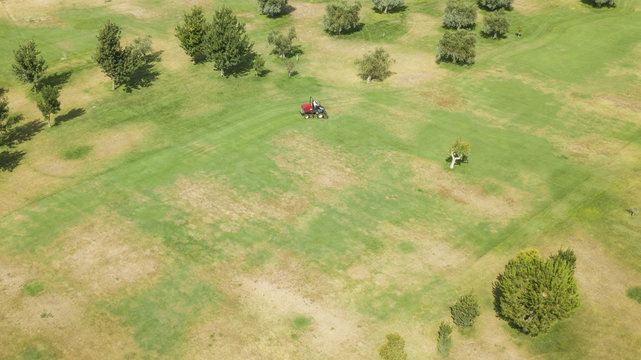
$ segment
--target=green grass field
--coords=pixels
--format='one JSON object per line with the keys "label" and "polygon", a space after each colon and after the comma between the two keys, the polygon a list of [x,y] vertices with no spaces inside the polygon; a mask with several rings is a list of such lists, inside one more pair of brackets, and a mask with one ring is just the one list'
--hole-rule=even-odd
{"label": "green grass field", "polygon": [[[11,109],[29,121],[41,119],[28,85],[18,83],[11,72],[12,52],[20,42],[34,39],[63,87],[58,125],[36,129],[32,139],[8,150],[25,153],[15,170],[0,172],[0,359],[375,359],[387,333],[397,332],[405,339],[408,359],[436,359],[437,324],[449,318],[449,308],[459,296],[473,291],[481,302],[481,316],[472,330],[454,332],[451,359],[638,359],[641,355],[641,306],[631,289],[641,287],[641,218],[625,211],[641,203],[641,1],[621,0],[616,8],[596,9],[579,1],[517,0],[510,14],[513,29],[523,26],[522,38],[478,39],[476,65],[462,67],[434,62],[445,1],[408,0],[404,13],[376,14],[364,0],[362,31],[335,38],[322,32],[323,1],[289,1],[296,10],[276,20],[257,15],[253,0],[215,1],[139,0],[88,1],[82,0],[0,0],[0,87],[7,89]],[[581,305],[574,315],[535,339],[522,334],[495,317],[490,286],[511,256],[531,246],[547,256],[566,246],[575,249]],[[202,4],[208,17],[225,2],[242,20],[270,72],[262,78],[247,76],[221,78],[210,64],[192,65],[172,33],[190,4]],[[111,83],[92,61],[98,29],[109,19],[123,27],[123,41],[150,34],[160,57],[157,79],[149,86],[128,92],[110,91]],[[303,52],[292,79],[276,55],[268,55],[267,32],[295,26]],[[358,78],[355,60],[380,45],[397,60],[387,81],[368,84]],[[472,144],[470,162],[450,171],[446,150],[458,135]],[[321,101],[330,114],[329,120],[303,120],[297,111],[310,95]]]}

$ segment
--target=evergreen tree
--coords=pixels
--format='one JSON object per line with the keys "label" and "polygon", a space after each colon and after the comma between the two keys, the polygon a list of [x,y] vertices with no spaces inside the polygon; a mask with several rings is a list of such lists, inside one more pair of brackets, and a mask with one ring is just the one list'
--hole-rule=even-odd
{"label": "evergreen tree", "polygon": [[558,254],[550,256],[550,258],[554,261],[565,261],[571,269],[573,271],[575,270],[576,264],[576,256],[573,251],[574,250],[568,249],[564,250],[560,249],[557,253]]}
{"label": "evergreen tree", "polygon": [[475,4],[461,0],[449,0],[446,5],[443,20],[444,27],[457,29],[466,28],[470,28],[474,26],[477,15],[477,9]]}
{"label": "evergreen tree", "polygon": [[404,6],[404,0],[373,0],[373,4],[375,9],[386,14],[388,13],[388,10],[393,10],[398,8]]}
{"label": "evergreen tree", "polygon": [[180,40],[180,46],[184,49],[185,53],[191,57],[193,63],[197,63],[203,56],[203,51],[202,47],[206,34],[208,26],[201,7],[196,6],[191,9],[191,13],[185,13],[183,17],[183,22],[175,27],[175,36]]}
{"label": "evergreen tree", "polygon": [[450,351],[451,347],[451,334],[453,330],[451,326],[445,322],[441,322],[438,332],[437,337],[437,349],[438,353],[445,357],[449,356]]}
{"label": "evergreen tree", "polygon": [[2,88],[0,88],[0,146],[12,146],[13,142],[9,138],[10,132],[12,127],[19,122],[23,117],[19,115],[13,116],[10,115],[9,105],[5,93],[7,92]]}
{"label": "evergreen tree", "polygon": [[511,4],[515,0],[478,0],[479,2],[479,6],[486,9],[491,10],[496,10],[502,8],[509,10],[511,8]]}
{"label": "evergreen tree", "polygon": [[405,343],[401,336],[397,333],[394,333],[386,335],[387,342],[380,346],[378,352],[382,360],[407,360],[407,355],[404,349]]}
{"label": "evergreen tree", "polygon": [[285,58],[294,48],[292,44],[293,41],[296,37],[296,32],[294,27],[291,27],[287,35],[283,34],[276,30],[274,30],[268,34],[268,44],[274,47],[273,52],[277,54],[282,58]]}
{"label": "evergreen tree", "polygon": [[323,22],[325,30],[330,33],[339,35],[344,32],[353,30],[357,28],[360,22],[359,12],[361,8],[361,4],[358,2],[349,2],[346,0],[337,0],[328,4],[325,9],[326,12],[323,19]]}
{"label": "evergreen tree", "polygon": [[257,0],[258,10],[260,13],[269,17],[274,17],[282,13],[285,9],[287,5],[287,0]]}
{"label": "evergreen tree", "polygon": [[574,270],[569,262],[560,257],[556,257],[546,260],[540,257],[538,251],[531,249],[521,251],[506,265],[504,273],[500,274],[494,284],[495,304],[500,317],[506,320],[514,327],[529,335],[534,336],[547,331],[558,320],[569,317],[579,305],[576,282],[574,278]]}
{"label": "evergreen tree", "polygon": [[362,78],[367,80],[367,83],[370,83],[372,79],[377,79],[382,80],[389,76],[390,74],[389,68],[394,61],[386,51],[382,48],[377,48],[375,51],[367,54],[361,59],[356,61],[356,63],[359,67],[359,76]]}
{"label": "evergreen tree", "polygon": [[255,75],[260,77],[264,74],[265,70],[265,62],[264,58],[260,55],[256,55],[254,59],[253,66],[253,70],[255,71]]}
{"label": "evergreen tree", "polygon": [[13,72],[20,81],[32,84],[32,90],[35,91],[38,87],[39,82],[43,76],[48,67],[43,57],[40,57],[40,51],[37,50],[35,42],[31,40],[25,45],[19,45],[17,50],[14,51],[15,64],[12,65]]}
{"label": "evergreen tree", "polygon": [[47,121],[50,128],[51,126],[51,115],[56,113],[60,110],[59,93],[59,88],[46,85],[40,91],[40,98],[37,103],[37,106]]}
{"label": "evergreen tree", "polygon": [[510,24],[506,13],[504,9],[500,9],[497,11],[491,12],[484,17],[484,21],[483,26],[481,32],[486,36],[491,36],[495,39],[508,33]]}
{"label": "evergreen tree", "polygon": [[480,314],[480,307],[477,300],[475,296],[471,294],[460,297],[454,305],[450,308],[453,321],[457,326],[462,327],[469,327],[473,325],[475,320]]}
{"label": "evergreen tree", "polygon": [[476,38],[473,32],[466,30],[459,30],[457,31],[446,31],[439,43],[436,56],[437,62],[444,61],[452,61],[456,64],[474,64],[475,52]]}
{"label": "evergreen tree", "polygon": [[224,6],[216,11],[211,25],[207,31],[203,45],[204,52],[208,61],[213,61],[215,69],[219,69],[223,77],[226,71],[240,64],[251,52],[253,44],[250,43],[246,33],[244,24],[239,23],[237,18],[229,8]]}

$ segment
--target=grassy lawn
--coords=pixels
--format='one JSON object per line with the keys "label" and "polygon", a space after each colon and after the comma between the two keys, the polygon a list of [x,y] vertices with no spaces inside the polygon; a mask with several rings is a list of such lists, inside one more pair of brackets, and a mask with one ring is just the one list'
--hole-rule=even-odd
{"label": "grassy lawn", "polygon": [[[516,1],[509,15],[514,27],[523,26],[522,38],[478,39],[476,65],[462,67],[434,62],[444,1],[407,0],[407,10],[383,16],[364,3],[361,32],[332,37],[322,32],[323,1],[289,1],[296,10],[276,20],[257,15],[253,0],[202,2],[208,17],[225,2],[246,24],[256,50],[267,58],[268,75],[221,78],[210,64],[192,65],[172,34],[187,5],[178,0],[90,1],[6,1],[0,7],[0,87],[7,89],[11,108],[28,122],[42,120],[28,86],[17,82],[10,70],[17,43],[34,39],[50,66],[51,81],[62,84],[61,109],[56,127],[34,127],[32,139],[10,150],[24,153],[17,167],[0,175],[0,359],[375,359],[387,333],[400,332],[410,359],[436,358],[436,331],[459,295],[474,292],[481,302],[481,317],[473,329],[453,333],[452,359],[637,359],[641,348],[641,309],[637,290],[641,284],[641,220],[625,211],[641,204],[641,116],[641,2],[621,0],[616,8],[595,9],[579,1]],[[536,247],[545,257],[566,246],[575,249],[581,305],[572,317],[555,325],[551,332],[531,339],[495,318],[490,285],[516,251]],[[159,53],[158,76],[147,88],[110,91],[111,83],[92,62],[98,30],[108,18],[123,27],[123,41],[150,34]],[[295,27],[303,50],[293,78],[265,43],[268,31]],[[366,84],[358,78],[354,60],[381,45],[396,59],[389,80]],[[450,170],[446,150],[458,135],[472,144],[470,162]],[[330,119],[302,120],[297,109],[312,95],[328,109]]]}

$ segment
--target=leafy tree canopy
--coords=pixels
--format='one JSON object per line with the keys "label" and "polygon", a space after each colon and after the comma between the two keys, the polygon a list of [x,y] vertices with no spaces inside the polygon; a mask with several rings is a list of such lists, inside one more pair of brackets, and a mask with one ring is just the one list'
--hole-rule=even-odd
{"label": "leafy tree canopy", "polygon": [[380,346],[378,351],[381,359],[386,360],[407,360],[407,355],[404,349],[405,343],[401,336],[397,333],[390,334],[386,335],[386,343]]}
{"label": "leafy tree canopy", "polygon": [[479,2],[479,6],[486,9],[491,10],[496,10],[500,8],[508,9],[508,11],[511,7],[511,4],[515,1],[513,0],[478,0]]}
{"label": "leafy tree canopy", "polygon": [[361,4],[358,2],[349,2],[346,0],[337,0],[328,4],[325,9],[326,12],[323,21],[325,31],[330,33],[339,35],[342,33],[351,31],[355,29],[359,26],[360,22],[359,12],[361,8]]}
{"label": "leafy tree canopy", "polygon": [[207,60],[213,62],[215,69],[220,70],[222,76],[225,72],[238,65],[251,54],[253,45],[247,36],[244,24],[240,23],[232,10],[225,6],[215,12],[211,25],[207,31],[203,47]]}
{"label": "leafy tree canopy", "polygon": [[15,63],[12,65],[12,69],[17,78],[24,83],[31,83],[34,91],[35,91],[41,78],[42,78],[45,72],[48,67],[44,59],[40,56],[40,51],[38,50],[34,41],[32,39],[25,45],[20,44],[14,52]]}
{"label": "leafy tree canopy", "polygon": [[176,26],[175,31],[175,36],[180,40],[180,46],[184,49],[185,53],[191,57],[194,63],[198,62],[202,56],[202,45],[204,41],[208,26],[201,7],[196,6],[192,8],[190,13],[186,13],[184,14],[182,23]]}
{"label": "leafy tree canopy", "polygon": [[287,0],[257,0],[258,10],[260,13],[269,17],[273,17],[277,16],[282,13],[285,9],[287,5]]}
{"label": "leafy tree canopy", "polygon": [[503,273],[498,276],[497,280],[494,284],[495,306],[500,317],[508,321],[510,325],[532,336],[547,332],[556,321],[569,317],[579,305],[576,281],[574,277],[574,269],[566,254],[558,255],[546,260],[542,258],[536,250],[528,249],[520,252],[507,264]]}
{"label": "leafy tree canopy", "polygon": [[277,54],[282,58],[285,58],[288,54],[292,52],[293,48],[294,48],[292,44],[294,39],[296,38],[296,32],[294,27],[291,27],[287,35],[283,34],[276,30],[271,31],[268,35],[268,44],[274,47],[273,52]]}
{"label": "leafy tree canopy", "polygon": [[461,0],[449,0],[446,5],[443,20],[444,27],[457,29],[466,28],[470,28],[474,26],[477,15],[477,9],[475,4]]}
{"label": "leafy tree canopy", "polygon": [[483,26],[481,32],[486,36],[491,36],[496,40],[499,36],[503,36],[510,31],[509,30],[510,23],[506,13],[504,9],[500,9],[497,11],[491,12],[484,17],[484,21]]}
{"label": "leafy tree canopy", "polygon": [[383,80],[390,75],[389,69],[394,60],[383,48],[376,48],[375,51],[365,54],[363,58],[355,62],[359,67],[359,76],[364,79],[366,79],[368,83],[373,79]]}
{"label": "leafy tree canopy", "polygon": [[446,31],[439,42],[436,56],[437,62],[446,61],[451,61],[457,64],[474,64],[475,52],[476,38],[473,32],[466,30],[458,30],[456,31]]}
{"label": "leafy tree canopy", "polygon": [[50,128],[51,126],[51,115],[56,113],[60,110],[59,93],[59,88],[47,85],[40,90],[40,98],[37,103],[37,106],[47,121]]}
{"label": "leafy tree canopy", "polygon": [[372,0],[375,9],[386,14],[388,13],[388,10],[392,10],[397,9],[403,6],[404,6],[404,0]]}
{"label": "leafy tree canopy", "polygon": [[477,300],[475,296],[471,294],[460,297],[454,305],[450,308],[453,321],[457,326],[462,327],[469,327],[473,325],[475,320],[480,314],[480,307]]}

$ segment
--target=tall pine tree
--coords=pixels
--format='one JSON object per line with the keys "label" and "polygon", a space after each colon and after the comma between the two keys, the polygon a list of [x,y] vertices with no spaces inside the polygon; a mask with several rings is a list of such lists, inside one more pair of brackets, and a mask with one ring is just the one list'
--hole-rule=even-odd
{"label": "tall pine tree", "polygon": [[240,64],[246,56],[251,53],[253,45],[249,40],[245,30],[244,24],[239,23],[237,18],[229,8],[224,6],[215,12],[212,22],[208,29],[203,46],[203,50],[208,61],[213,61],[215,69],[220,70],[222,76],[224,76],[226,71]]}

